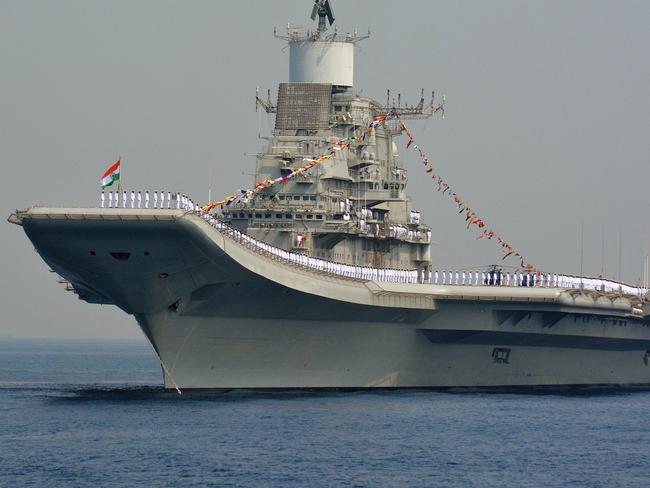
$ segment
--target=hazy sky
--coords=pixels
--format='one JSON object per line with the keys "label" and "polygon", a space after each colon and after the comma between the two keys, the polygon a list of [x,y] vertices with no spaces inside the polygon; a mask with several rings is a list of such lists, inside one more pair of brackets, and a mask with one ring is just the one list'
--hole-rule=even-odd
{"label": "hazy sky", "polygon": [[[642,276],[642,263],[650,220],[650,3],[646,1],[425,1],[333,0],[339,31],[371,29],[371,37],[356,48],[355,89],[383,101],[388,87],[411,103],[417,102],[420,87],[447,95],[447,118],[409,124],[439,173],[496,229],[542,270],[579,272],[579,227],[585,223],[584,270],[591,275],[600,274],[602,234],[605,230],[605,274],[617,276],[619,228],[623,234],[622,277],[633,284]],[[177,189],[199,200],[206,199],[209,168],[213,168],[215,196],[227,193],[251,182],[255,153],[262,148],[257,126],[267,133],[273,120],[254,111],[255,87],[275,89],[288,75],[288,53],[281,41],[273,38],[274,25],[282,32],[287,24],[309,27],[310,0],[254,1],[59,1],[0,0],[0,157],[4,174],[0,201],[5,217],[14,209],[39,204],[80,206],[97,204],[99,176],[121,153],[125,186],[136,189]],[[5,223],[1,227],[2,316],[0,336],[53,337],[141,337],[135,321],[114,307],[86,304],[62,289],[19,227]],[[474,239],[448,199],[438,194],[412,154],[403,154],[410,175],[409,192],[439,244],[432,250],[437,269],[485,265],[501,258],[497,245]]]}

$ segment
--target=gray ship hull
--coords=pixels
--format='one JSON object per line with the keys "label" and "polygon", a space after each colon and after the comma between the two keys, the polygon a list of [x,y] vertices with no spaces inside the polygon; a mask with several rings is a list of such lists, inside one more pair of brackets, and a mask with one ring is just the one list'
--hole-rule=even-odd
{"label": "gray ship hull", "polygon": [[69,282],[83,300],[95,303],[113,303],[134,316],[162,361],[166,387],[221,389],[240,388],[303,388],[480,387],[582,385],[650,385],[650,323],[645,307],[642,315],[632,313],[633,298],[569,290],[539,288],[451,286],[379,282],[343,278],[286,265],[252,250],[220,232],[193,213],[168,210],[89,209],[32,208],[15,216],[45,261]]}

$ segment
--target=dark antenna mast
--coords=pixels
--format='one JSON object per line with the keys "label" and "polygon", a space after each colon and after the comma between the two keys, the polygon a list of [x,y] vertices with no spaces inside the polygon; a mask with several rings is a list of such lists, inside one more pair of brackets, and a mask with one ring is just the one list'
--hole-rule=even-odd
{"label": "dark antenna mast", "polygon": [[332,9],[330,5],[329,0],[314,0],[314,4],[311,15],[311,20],[315,20],[318,15],[318,25],[317,32],[320,34],[327,30],[326,19],[329,23],[330,27],[334,22],[334,18]]}

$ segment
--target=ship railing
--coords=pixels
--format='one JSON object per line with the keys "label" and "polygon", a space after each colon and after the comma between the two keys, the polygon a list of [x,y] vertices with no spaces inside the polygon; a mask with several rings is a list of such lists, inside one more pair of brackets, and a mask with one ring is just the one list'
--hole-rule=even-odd
{"label": "ship railing", "polygon": [[158,191],[143,191],[112,190],[108,191],[102,191],[100,198],[100,208],[120,208],[143,209],[186,209],[198,207],[189,197],[178,192],[173,192],[164,190]]}
{"label": "ship railing", "polygon": [[346,278],[389,282],[435,284],[451,286],[479,286],[526,287],[593,290],[608,293],[616,293],[646,297],[650,291],[648,288],[636,287],[610,280],[561,274],[541,273],[478,271],[431,271],[425,274],[413,269],[376,268],[336,262],[311,257],[306,254],[288,251],[258,240],[229,226],[210,214],[197,210],[198,214],[211,225],[222,233],[257,253],[285,263],[321,273],[331,274]]}
{"label": "ship railing", "polygon": [[513,273],[474,271],[432,271],[423,275],[416,270],[410,270],[387,268],[377,268],[347,264],[315,258],[302,253],[287,251],[258,240],[225,224],[213,216],[203,212],[199,212],[204,219],[219,231],[253,251],[279,261],[321,273],[331,274],[346,278],[403,283],[420,283],[453,286],[494,286],[581,289],[598,291],[606,293],[617,293],[645,297],[650,291],[646,288],[636,287],[609,280],[560,274]]}
{"label": "ship railing", "polygon": [[309,256],[305,253],[288,251],[258,240],[226,224],[215,217],[199,209],[193,211],[221,233],[256,253],[287,264],[293,266],[319,273],[334,275],[344,278],[360,280],[368,280],[404,283],[418,283],[419,277],[417,270],[411,269],[378,268],[335,262]]}
{"label": "ship railing", "polygon": [[102,192],[100,206],[110,208],[180,209],[192,212],[198,215],[220,232],[257,253],[288,264],[319,273],[323,273],[351,279],[380,281],[402,283],[418,283],[451,286],[475,286],[530,287],[568,289],[579,289],[648,297],[650,293],[649,288],[631,286],[621,282],[599,278],[550,273],[539,273],[488,271],[435,271],[423,272],[413,269],[379,268],[347,264],[311,257],[306,254],[287,251],[258,240],[226,224],[212,215],[204,211],[186,195],[176,192],[161,191],[147,192],[122,191]]}
{"label": "ship railing", "polygon": [[579,289],[597,291],[605,293],[616,293],[644,297],[648,295],[650,289],[642,287],[635,287],[619,282],[602,278],[586,277],[553,273],[536,273],[492,271],[431,271],[426,276],[424,282],[429,284],[473,286],[524,287]]}

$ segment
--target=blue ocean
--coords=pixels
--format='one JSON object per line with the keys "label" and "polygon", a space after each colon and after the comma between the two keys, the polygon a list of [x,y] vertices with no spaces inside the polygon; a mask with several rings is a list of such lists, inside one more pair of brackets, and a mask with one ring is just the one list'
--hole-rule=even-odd
{"label": "blue ocean", "polygon": [[422,486],[650,487],[650,391],[510,392],[367,391],[357,392],[238,392],[204,395],[178,394],[162,390],[159,363],[145,342],[57,342],[0,340],[0,486],[156,486],[329,487]]}

